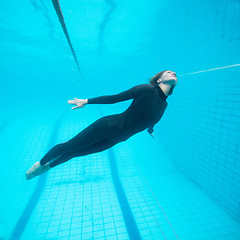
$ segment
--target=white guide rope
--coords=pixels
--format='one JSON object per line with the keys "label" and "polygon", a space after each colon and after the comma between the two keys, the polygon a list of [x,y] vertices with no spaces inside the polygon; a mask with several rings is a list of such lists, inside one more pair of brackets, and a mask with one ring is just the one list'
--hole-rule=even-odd
{"label": "white guide rope", "polygon": [[236,64],[234,65],[230,65],[222,67],[210,69],[208,70],[204,70],[191,73],[189,73],[178,75],[180,77],[184,76],[189,75],[200,73],[211,71],[215,71],[216,70],[228,68],[240,66],[240,64]]}

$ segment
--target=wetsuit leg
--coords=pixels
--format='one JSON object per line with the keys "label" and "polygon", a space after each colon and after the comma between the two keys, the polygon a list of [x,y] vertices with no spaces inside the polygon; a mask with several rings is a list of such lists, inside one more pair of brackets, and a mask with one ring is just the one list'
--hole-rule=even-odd
{"label": "wetsuit leg", "polygon": [[[118,134],[120,130],[118,126],[119,125],[115,123],[118,121],[118,115],[110,115],[112,116],[107,116],[99,119],[86,128],[70,140],[64,143],[58,144],[51,149],[40,161],[41,165],[43,165],[52,160],[59,157],[64,154],[76,152],[81,152],[81,150],[85,149],[89,146],[91,146],[106,139],[108,139]],[[119,121],[121,121],[121,118],[119,118]]]}
{"label": "wetsuit leg", "polygon": [[68,148],[67,144],[65,143],[62,143],[55,145],[51,150],[46,153],[44,157],[40,160],[40,164],[43,165],[50,161],[51,160],[60,156],[66,152],[67,152]]}
{"label": "wetsuit leg", "polygon": [[75,151],[66,153],[55,159],[49,162],[50,166],[50,167],[54,167],[67,161],[75,157],[85,156],[89,154],[100,152],[105,150],[113,146],[119,142],[115,142],[108,140],[103,140],[101,141],[96,143],[89,146],[84,149],[80,149]]}

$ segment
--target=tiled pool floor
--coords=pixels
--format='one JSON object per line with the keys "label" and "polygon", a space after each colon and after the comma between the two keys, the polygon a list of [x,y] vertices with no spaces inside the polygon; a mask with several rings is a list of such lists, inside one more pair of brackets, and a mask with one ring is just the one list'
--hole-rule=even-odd
{"label": "tiled pool floor", "polygon": [[[18,235],[22,240],[35,239],[81,239],[85,240],[92,239],[117,239],[121,240],[131,239],[137,230],[142,239],[157,239],[207,240],[224,239],[235,240],[240,239],[240,225],[210,199],[192,182],[181,174],[172,164],[159,141],[151,139],[147,133],[140,133],[127,141],[116,145],[112,150],[113,157],[111,158],[108,151],[74,159],[51,170],[46,174],[42,175],[46,180],[44,187],[29,216],[22,233]],[[56,117],[62,114],[50,111],[47,118],[37,121],[36,113],[26,119],[22,117],[10,125],[1,133],[1,140],[5,147],[1,150],[4,161],[1,161],[2,174],[0,176],[2,184],[1,189],[1,233],[4,239],[10,237],[21,215],[33,193],[39,181],[39,177],[27,182],[24,178],[25,171],[49,149],[49,142],[53,140],[52,134],[56,123]],[[93,117],[89,116],[88,121],[81,120],[81,127],[76,116],[65,115],[59,124],[59,129],[55,137],[55,144],[67,140],[92,121]],[[125,196],[119,194],[120,189],[113,181],[113,172],[110,161],[115,161],[118,169],[119,179],[123,187]],[[127,225],[133,223],[127,221],[125,211],[132,215],[137,228]],[[126,197],[131,213],[121,203],[123,197]],[[16,144],[11,145],[13,138]]]}

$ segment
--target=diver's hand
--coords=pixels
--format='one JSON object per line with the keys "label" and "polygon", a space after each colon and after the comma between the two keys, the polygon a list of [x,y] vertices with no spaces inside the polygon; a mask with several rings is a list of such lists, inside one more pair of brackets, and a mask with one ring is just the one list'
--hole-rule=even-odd
{"label": "diver's hand", "polygon": [[74,100],[69,100],[68,102],[69,104],[73,104],[77,106],[71,108],[73,111],[73,109],[82,108],[88,103],[88,99],[80,99],[74,98]]}

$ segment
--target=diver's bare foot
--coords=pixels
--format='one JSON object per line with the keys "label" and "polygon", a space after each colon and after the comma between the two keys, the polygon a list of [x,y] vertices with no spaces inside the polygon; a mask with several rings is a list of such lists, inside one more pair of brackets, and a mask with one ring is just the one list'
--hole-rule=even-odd
{"label": "diver's bare foot", "polygon": [[42,174],[47,171],[51,168],[49,164],[49,163],[44,164],[46,165],[42,165],[41,166],[40,161],[36,162],[26,173],[26,180],[29,180],[37,176]]}

